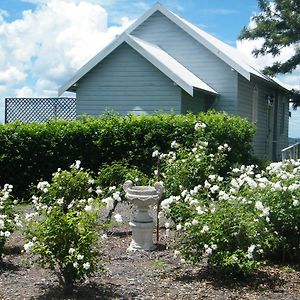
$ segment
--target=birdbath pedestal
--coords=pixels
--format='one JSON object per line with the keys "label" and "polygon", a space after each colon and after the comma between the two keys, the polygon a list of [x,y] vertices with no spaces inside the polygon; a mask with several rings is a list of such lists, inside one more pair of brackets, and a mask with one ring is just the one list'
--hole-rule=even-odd
{"label": "birdbath pedestal", "polygon": [[132,229],[132,240],[130,245],[127,250],[130,251],[143,250],[150,251],[155,249],[155,246],[153,242],[153,229],[154,225],[153,218],[148,214],[149,206],[152,205],[157,204],[161,197],[164,190],[162,183],[155,183],[154,187],[150,186],[133,186],[132,181],[126,181],[123,186],[125,193],[126,191],[125,198],[137,207],[137,212],[133,219],[129,224]]}

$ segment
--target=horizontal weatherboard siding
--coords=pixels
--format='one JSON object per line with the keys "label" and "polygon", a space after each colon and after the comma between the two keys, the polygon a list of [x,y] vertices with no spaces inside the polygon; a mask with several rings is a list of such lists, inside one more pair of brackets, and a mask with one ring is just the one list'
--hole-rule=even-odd
{"label": "horizontal weatherboard siding", "polygon": [[214,104],[213,108],[235,114],[237,109],[236,105],[237,97],[237,73],[229,66],[205,47],[171,21],[160,12],[156,12],[151,16],[142,24],[133,31],[132,35],[136,36],[151,43],[156,44],[169,54],[189,70],[214,89],[220,94],[220,99]]}
{"label": "horizontal weatherboard siding", "polygon": [[132,112],[150,114],[159,111],[181,113],[181,90],[176,84],[138,53],[125,43],[123,43],[101,62],[97,65],[79,81],[77,91],[77,115],[81,114],[98,115],[108,110],[124,114]]}

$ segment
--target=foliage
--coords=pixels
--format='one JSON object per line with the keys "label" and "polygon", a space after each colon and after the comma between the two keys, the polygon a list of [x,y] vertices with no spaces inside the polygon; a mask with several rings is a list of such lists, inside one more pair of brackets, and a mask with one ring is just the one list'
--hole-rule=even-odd
{"label": "foliage", "polygon": [[133,166],[131,167],[125,162],[115,162],[111,164],[104,164],[101,168],[95,181],[95,183],[99,188],[101,192],[102,202],[105,203],[108,210],[108,219],[110,219],[118,203],[125,200],[125,193],[123,189],[123,185],[125,181],[130,180],[137,185],[148,185],[149,179],[145,174]]}
{"label": "foliage", "polygon": [[14,213],[14,204],[17,203],[13,201],[11,196],[10,194],[12,190],[13,186],[8,184],[5,184],[3,189],[1,190],[0,191],[0,261],[2,260],[2,256],[4,252],[4,246],[7,239],[9,238],[13,231],[16,225],[21,226],[20,220],[18,215]]}
{"label": "foliage", "polygon": [[51,184],[45,181],[41,182],[37,185],[38,191],[32,198],[35,211],[26,215],[26,236],[28,241],[24,246],[24,250],[38,255],[38,263],[44,267],[47,266],[56,272],[61,284],[67,292],[71,291],[76,280],[81,280],[87,276],[91,276],[97,267],[97,252],[95,247],[99,239],[97,225],[97,211],[99,207],[98,203],[96,189],[94,187],[94,181],[89,174],[80,167],[80,160],[71,166],[71,171],[63,171],[59,170],[53,176]]}
{"label": "foliage", "polygon": [[241,118],[213,112],[196,116],[191,114],[187,115],[160,114],[152,116],[128,116],[104,115],[98,118],[91,118],[85,117],[76,121],[54,121],[44,124],[27,124],[15,123],[0,125],[0,185],[9,182],[14,185],[14,196],[27,198],[28,193],[26,191],[31,183],[36,184],[40,180],[50,180],[52,173],[56,171],[58,167],[65,169],[73,162],[78,159],[84,162],[84,167],[96,172],[105,163],[110,164],[117,161],[124,161],[131,166],[135,166],[149,176],[155,167],[156,161],[152,156],[153,151],[167,152],[170,148],[171,141],[175,140],[182,145],[192,145],[194,140],[194,126],[197,121],[201,121],[208,125],[205,134],[210,146],[214,152],[220,144],[227,143],[232,149],[228,159],[228,167],[235,163],[248,163],[251,152],[251,143],[254,132],[253,124]]}
{"label": "foliage", "polygon": [[298,90],[292,89],[290,92],[290,97],[292,104],[293,109],[296,110],[299,105],[300,107],[300,91]]}
{"label": "foliage", "polygon": [[[166,183],[166,189],[170,188],[169,197],[163,200],[161,205],[164,215],[172,220],[176,229],[176,256],[180,254],[183,259],[196,263],[205,259],[212,265],[216,265],[226,272],[237,273],[246,275],[262,261],[266,259],[291,259],[297,261],[300,253],[300,207],[299,203],[300,185],[300,161],[290,161],[283,163],[273,163],[264,171],[257,173],[255,165],[233,168],[230,177],[224,178],[217,173],[219,162],[215,165],[209,154],[202,150],[202,156],[193,155],[200,149],[185,152],[184,160],[182,156],[182,149],[178,148],[166,156],[171,167],[176,166],[177,170],[169,177],[174,180],[173,185],[168,184],[169,178]],[[202,160],[206,163],[198,165],[199,170],[195,173],[192,166],[190,170],[186,167],[199,164]],[[189,185],[189,177],[195,186]],[[205,169],[209,170],[210,175],[205,173]],[[220,153],[220,158],[225,154]],[[181,175],[176,177],[176,172]],[[202,140],[201,145],[205,144]]]}
{"label": "foliage", "polygon": [[147,176],[136,167],[134,166],[129,166],[129,163],[118,161],[111,164],[104,163],[101,167],[96,180],[97,185],[104,188],[114,186],[121,187],[126,180],[130,180],[137,183],[141,185],[147,185],[149,180]]}
{"label": "foliage", "polygon": [[231,148],[226,144],[220,146],[212,153],[209,148],[209,143],[201,140],[205,131],[208,126],[201,122],[195,123],[195,143],[191,149],[183,147],[175,141],[173,141],[170,147],[174,149],[167,154],[160,154],[154,151],[153,156],[158,156],[161,161],[161,166],[162,178],[165,186],[166,196],[175,195],[179,195],[183,189],[189,190],[198,185],[203,184],[210,174],[220,174],[223,169],[224,171],[224,166],[228,164],[227,158]]}
{"label": "foliage", "polygon": [[298,0],[259,0],[258,2],[261,12],[253,17],[252,20],[256,26],[249,28],[244,27],[240,35],[240,39],[249,39],[253,40],[263,37],[264,41],[260,49],[255,49],[253,52],[254,56],[272,54],[274,57],[280,54],[283,48],[292,45],[296,46],[295,49],[295,53],[287,60],[283,62],[276,62],[271,66],[266,67],[264,71],[267,74],[272,76],[279,73],[285,73],[290,72],[298,66],[300,62],[300,50],[297,46],[300,40],[299,30],[300,26],[300,4]]}
{"label": "foliage", "polygon": [[272,184],[265,188],[257,191],[258,195],[269,209],[270,211],[269,218],[276,237],[274,241],[274,246],[270,254],[274,258],[284,261],[286,260],[299,261],[300,253],[300,234],[299,230],[300,226],[300,160],[296,161],[292,160],[284,163],[272,163],[267,169],[266,176]]}

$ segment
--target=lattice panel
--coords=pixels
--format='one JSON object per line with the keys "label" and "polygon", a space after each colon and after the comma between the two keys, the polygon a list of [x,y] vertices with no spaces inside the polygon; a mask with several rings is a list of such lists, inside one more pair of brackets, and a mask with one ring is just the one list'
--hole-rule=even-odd
{"label": "lattice panel", "polygon": [[16,121],[27,122],[46,122],[51,119],[75,119],[76,115],[76,98],[5,98],[5,122],[7,123]]}

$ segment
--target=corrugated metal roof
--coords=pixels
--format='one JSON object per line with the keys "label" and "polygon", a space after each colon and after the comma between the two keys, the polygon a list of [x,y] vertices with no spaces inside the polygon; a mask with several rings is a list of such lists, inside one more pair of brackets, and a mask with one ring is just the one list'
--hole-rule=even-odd
{"label": "corrugated metal roof", "polygon": [[163,14],[200,43],[217,56],[248,80],[250,80],[251,74],[276,85],[286,90],[289,90],[284,84],[277,79],[269,77],[263,74],[260,70],[259,66],[250,58],[242,53],[237,49],[227,44],[201,29],[195,25],[184,19],[180,17],[160,4],[161,3],[157,3],[149,10],[126,30],[129,34],[134,30],[154,13],[157,11],[161,12]]}
{"label": "corrugated metal roof", "polygon": [[[218,94],[216,91],[191,72],[186,68],[167,53],[159,47],[134,36],[130,35],[130,38],[143,48],[143,49],[155,59],[159,61],[164,67],[172,72],[176,77],[184,82],[192,88],[197,88],[214,94]],[[188,93],[192,95],[192,90]],[[165,73],[166,70],[161,70]],[[177,79],[175,78],[174,82]]]}
{"label": "corrugated metal roof", "polygon": [[116,39],[99,53],[80,69],[75,74],[66,84],[59,89],[59,95],[70,89],[88,72],[120,45],[124,42],[126,43],[139,53],[168,77],[184,90],[192,96],[194,88],[200,89],[213,94],[218,94],[216,91],[192,73],[182,65],[163,50],[157,46],[149,43],[126,33],[124,33]]}
{"label": "corrugated metal roof", "polygon": [[254,75],[260,78],[276,85],[286,90],[289,90],[279,80],[268,77],[263,74],[253,60],[243,54],[235,48],[225,43],[167,9],[159,3],[157,3],[126,30],[125,33],[117,38],[94,57],[90,61],[77,71],[71,79],[59,89],[58,94],[60,95],[64,92],[71,89],[78,80],[100,62],[123,42],[127,42],[132,47],[157,67],[175,82],[190,94],[193,95],[193,87],[215,94],[218,93],[168,54],[157,46],[149,43],[131,35],[134,30],[154,13],[159,11],[217,56],[248,80]]}

